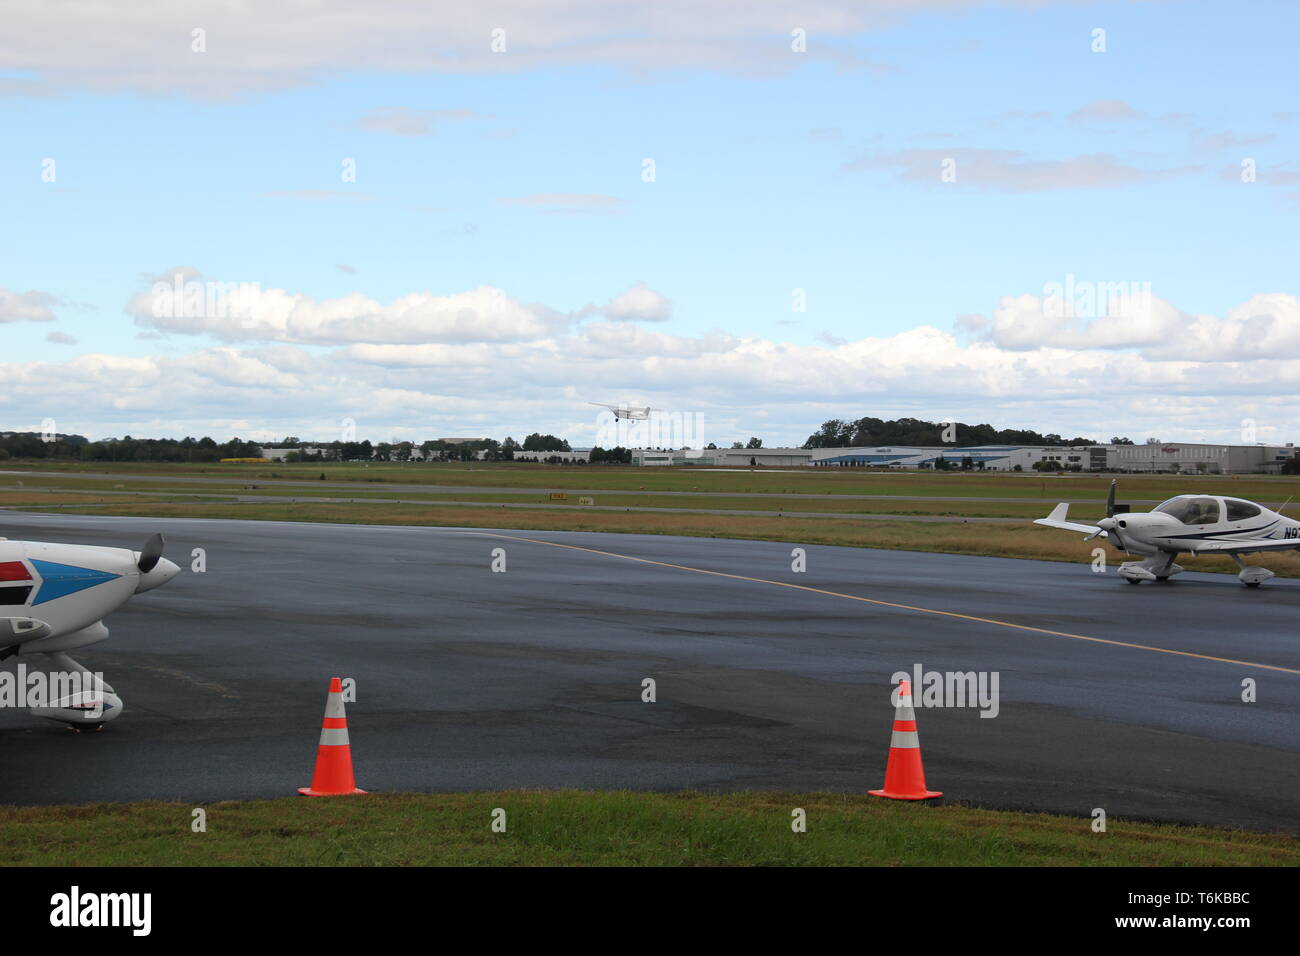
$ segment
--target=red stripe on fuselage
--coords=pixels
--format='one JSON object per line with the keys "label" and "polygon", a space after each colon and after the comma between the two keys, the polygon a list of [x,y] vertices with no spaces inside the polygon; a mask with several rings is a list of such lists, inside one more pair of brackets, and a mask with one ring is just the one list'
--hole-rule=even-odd
{"label": "red stripe on fuselage", "polygon": [[32,577],[30,573],[22,562],[0,562],[0,582],[15,581],[31,581]]}

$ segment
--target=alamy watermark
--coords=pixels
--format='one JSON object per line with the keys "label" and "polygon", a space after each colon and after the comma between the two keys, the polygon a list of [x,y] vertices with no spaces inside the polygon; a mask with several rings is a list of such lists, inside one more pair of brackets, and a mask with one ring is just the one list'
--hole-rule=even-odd
{"label": "alamy watermark", "polygon": [[1132,317],[1149,315],[1152,305],[1151,282],[1107,282],[1079,281],[1072,273],[1066,275],[1064,282],[1048,282],[1043,285],[1042,311],[1047,318],[1081,318]]}
{"label": "alamy watermark", "polygon": [[891,683],[896,685],[891,697],[894,706],[898,705],[898,685],[905,680],[911,681],[913,706],[919,708],[953,707],[958,708],[979,707],[981,718],[996,718],[1000,710],[999,690],[1000,674],[996,671],[943,672],[924,670],[922,664],[915,663],[912,672],[898,671],[891,676]]}
{"label": "alamy watermark", "polygon": [[75,707],[89,719],[103,716],[105,683],[102,672],[64,671],[47,672],[36,670],[29,671],[25,663],[19,663],[14,672],[0,672],[0,708],[58,708]]}

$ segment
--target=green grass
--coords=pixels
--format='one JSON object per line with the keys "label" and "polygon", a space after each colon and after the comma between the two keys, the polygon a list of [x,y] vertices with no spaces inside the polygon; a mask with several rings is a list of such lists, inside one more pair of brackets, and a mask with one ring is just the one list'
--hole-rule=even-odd
{"label": "green grass", "polygon": [[[28,459],[0,461],[0,471],[57,471],[75,474],[147,475],[160,477],[199,476],[229,480],[232,485],[279,480],[312,481],[324,473],[327,480],[361,483],[417,483],[467,487],[490,486],[540,490],[599,489],[634,491],[695,491],[707,494],[744,493],[807,494],[895,494],[982,497],[1034,497],[1053,501],[1065,498],[1104,498],[1112,476],[1087,474],[985,473],[945,473],[860,469],[763,469],[715,472],[691,467],[561,466],[511,462],[462,464],[441,463],[189,464],[67,462]],[[1158,476],[1120,475],[1121,500],[1132,498],[1159,500],[1190,490],[1216,491],[1260,500],[1281,501],[1292,495],[1300,496],[1300,480],[1294,476]]]}
{"label": "green grass", "polygon": [[[1066,498],[1095,500],[1072,508],[1071,515],[1085,521],[1100,516],[1108,475],[951,474],[808,470],[800,473],[704,472],[683,468],[572,467],[509,463],[446,464],[168,465],[10,461],[0,463],[5,469],[60,470],[60,477],[0,474],[0,507],[117,515],[220,518],[682,535],[1088,562],[1099,542],[1084,542],[1081,535],[1037,527],[1028,520],[1046,513],[1050,502]],[[1195,488],[1270,501],[1300,493],[1297,479],[1263,476],[1203,477],[1121,477],[1121,500],[1160,499]],[[1282,576],[1300,576],[1300,552],[1285,552],[1259,562]],[[1192,571],[1238,572],[1229,557],[1184,558],[1179,562]],[[594,494],[597,505],[619,510],[598,510],[578,504],[574,491],[614,486],[633,494]],[[897,520],[789,516],[789,512],[895,515]],[[384,486],[396,482],[450,485],[457,491],[433,493]],[[1006,523],[920,522],[909,517],[1006,518]],[[922,500],[844,497],[849,494],[920,495]],[[553,502],[539,489],[570,491],[567,502]],[[224,497],[233,494],[261,496],[277,500],[241,502]],[[185,475],[215,478],[213,484],[176,482]],[[953,499],[1042,498],[1044,503]],[[356,498],[358,503],[313,501],[316,497]],[[1107,562],[1113,567],[1125,557],[1107,549]],[[519,503],[546,506],[533,508],[483,507]],[[479,489],[519,487],[508,494]],[[772,494],[775,498],[743,498],[742,494]],[[674,513],[637,510],[672,507]],[[322,473],[341,484],[315,480]]]}
{"label": "green grass", "polygon": [[[838,865],[1111,866],[1299,865],[1300,841],[1285,835],[1109,820],[1106,834],[1093,833],[1090,818],[895,802],[861,795],[748,793],[645,793],[565,790],[438,794],[399,794],[323,799],[298,798],[213,804],[207,807],[207,833],[191,832],[193,805],[161,802],[30,808],[0,807],[0,858],[15,865]],[[790,812],[798,806],[807,812],[807,832],[792,833]],[[493,809],[506,810],[506,833],[491,832]]]}

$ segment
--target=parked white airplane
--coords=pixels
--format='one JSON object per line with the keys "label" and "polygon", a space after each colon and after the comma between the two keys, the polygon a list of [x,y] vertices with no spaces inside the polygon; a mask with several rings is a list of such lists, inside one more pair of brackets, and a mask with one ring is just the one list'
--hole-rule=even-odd
{"label": "parked white airplane", "polygon": [[1116,481],[1112,481],[1107,500],[1107,516],[1095,525],[1072,522],[1067,519],[1068,503],[1059,503],[1047,517],[1034,520],[1035,524],[1089,533],[1084,540],[1105,536],[1119,550],[1146,558],[1122,563],[1118,574],[1131,584],[1165,580],[1185,570],[1174,562],[1178,554],[1229,554],[1241,569],[1239,578],[1247,587],[1257,587],[1275,574],[1260,566],[1246,566],[1241,556],[1247,554],[1300,549],[1300,522],[1241,498],[1205,495],[1180,495],[1159,504],[1149,513],[1130,513],[1128,506],[1115,504]]}
{"label": "parked white airplane", "polygon": [[590,404],[607,408],[614,414],[616,421],[621,419],[634,420],[647,420],[651,412],[662,410],[649,407],[624,407],[605,403],[587,402]]}
{"label": "parked white airplane", "polygon": [[155,533],[140,552],[115,548],[16,541],[0,538],[0,661],[15,655],[25,656],[37,653],[46,655],[58,671],[69,674],[77,672],[91,689],[30,709],[30,713],[73,725],[100,725],[119,716],[123,705],[110,686],[98,679],[66,653],[106,640],[110,632],[101,620],[136,594],[165,584],[180,571],[177,565],[162,557],[164,539]]}

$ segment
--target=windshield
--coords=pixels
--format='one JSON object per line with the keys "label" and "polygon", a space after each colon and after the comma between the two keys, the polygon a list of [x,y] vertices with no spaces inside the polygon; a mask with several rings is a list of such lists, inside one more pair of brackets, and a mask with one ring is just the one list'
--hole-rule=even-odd
{"label": "windshield", "polygon": [[1211,524],[1220,521],[1220,507],[1217,499],[1206,497],[1178,497],[1166,501],[1156,507],[1154,511],[1166,514],[1186,524],[1192,525]]}

